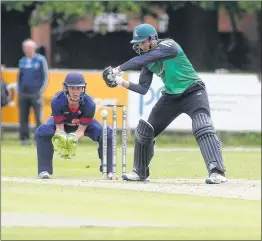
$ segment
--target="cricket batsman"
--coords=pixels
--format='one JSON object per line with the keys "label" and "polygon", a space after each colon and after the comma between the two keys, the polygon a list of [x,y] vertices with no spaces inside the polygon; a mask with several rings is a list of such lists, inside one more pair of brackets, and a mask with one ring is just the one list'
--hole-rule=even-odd
{"label": "cricket batsman", "polygon": [[[48,119],[46,123],[37,128],[35,135],[37,148],[38,168],[38,174],[40,179],[49,179],[53,173],[53,154],[55,150],[60,154],[62,158],[69,159],[76,154],[78,142],[83,136],[86,136],[98,143],[98,155],[101,161],[100,167],[100,171],[102,171],[102,159],[103,155],[102,151],[102,139],[103,127],[94,117],[96,106],[94,100],[89,95],[85,93],[86,85],[83,75],[79,73],[68,73],[63,83],[63,91],[58,92],[54,97],[51,102],[52,116]],[[108,125],[107,130],[107,178],[112,180],[112,130]]]}
{"label": "cricket batsman", "polygon": [[[131,42],[133,48],[139,56],[133,58],[115,68],[109,67],[103,71],[103,77],[107,85],[112,88],[119,86],[123,86],[129,90],[145,95],[149,89],[154,73],[162,79],[164,86],[161,97],[151,111],[147,121],[141,119],[135,131],[134,165],[132,172],[123,175],[123,179],[129,181],[142,181],[148,178],[149,174],[149,165],[154,153],[154,148],[155,138],[174,120],[182,113],[185,113],[191,117],[193,134],[199,146],[208,171],[208,176],[205,181],[208,184],[218,184],[226,182],[224,162],[221,151],[221,144],[211,119],[210,108],[207,93],[204,84],[196,72],[180,45],[172,39],[158,39],[158,34],[153,26],[149,24],[139,24],[133,31],[133,38]],[[141,70],[138,84],[126,81],[121,77],[121,73],[128,70]]]}

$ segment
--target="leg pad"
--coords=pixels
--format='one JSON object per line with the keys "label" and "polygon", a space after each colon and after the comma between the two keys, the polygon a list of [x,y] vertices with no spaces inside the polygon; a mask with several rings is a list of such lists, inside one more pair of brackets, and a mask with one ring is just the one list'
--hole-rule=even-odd
{"label": "leg pad", "polygon": [[146,179],[148,176],[148,167],[153,156],[154,150],[154,136],[155,138],[154,130],[150,123],[146,121],[141,119],[135,131],[135,139],[134,160],[134,171],[138,174],[141,179]]}

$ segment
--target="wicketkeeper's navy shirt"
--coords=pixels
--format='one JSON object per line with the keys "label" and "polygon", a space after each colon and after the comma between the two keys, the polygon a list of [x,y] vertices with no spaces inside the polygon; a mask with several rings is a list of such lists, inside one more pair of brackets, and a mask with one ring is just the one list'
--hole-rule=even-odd
{"label": "wicketkeeper's navy shirt", "polygon": [[71,126],[77,126],[79,125],[88,126],[93,120],[96,108],[96,105],[94,101],[89,95],[85,94],[83,98],[80,102],[79,108],[75,109],[70,108],[68,105],[68,100],[66,96],[63,91],[61,91],[56,94],[52,100],[51,105],[52,111],[52,115],[54,119],[55,124],[63,124]]}

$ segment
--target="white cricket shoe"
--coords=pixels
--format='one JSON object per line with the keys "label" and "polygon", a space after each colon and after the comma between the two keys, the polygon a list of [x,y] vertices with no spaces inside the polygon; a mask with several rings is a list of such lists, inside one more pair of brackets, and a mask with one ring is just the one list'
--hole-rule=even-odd
{"label": "white cricket shoe", "polygon": [[141,179],[137,173],[133,171],[127,174],[125,172],[122,176],[122,179],[126,181],[146,181],[145,179]]}
{"label": "white cricket shoe", "polygon": [[42,179],[51,179],[51,175],[46,171],[42,171],[39,175],[39,178]]}
{"label": "white cricket shoe", "polygon": [[206,177],[206,181],[205,179],[206,184],[220,184],[226,182],[227,182],[227,178],[224,176],[217,173],[212,173],[207,179]]}

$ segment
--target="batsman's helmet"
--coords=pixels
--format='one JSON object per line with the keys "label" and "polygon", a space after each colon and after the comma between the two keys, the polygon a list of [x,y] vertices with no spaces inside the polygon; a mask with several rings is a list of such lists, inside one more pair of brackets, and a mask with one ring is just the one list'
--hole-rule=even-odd
{"label": "batsman's helmet", "polygon": [[[64,91],[65,95],[69,97],[72,101],[79,102],[83,99],[86,89],[86,83],[83,75],[79,73],[68,73],[63,83]],[[82,91],[80,95],[80,98],[76,101],[71,99],[71,98],[68,91],[68,87],[70,87],[71,86],[78,87],[82,87]]]}
{"label": "batsman's helmet", "polygon": [[139,55],[141,52],[141,51],[138,46],[139,43],[145,40],[157,40],[158,38],[158,34],[156,30],[152,25],[148,24],[141,24],[137,26],[136,26],[134,30],[133,31],[133,38],[131,42],[129,43],[134,44],[133,48]]}

